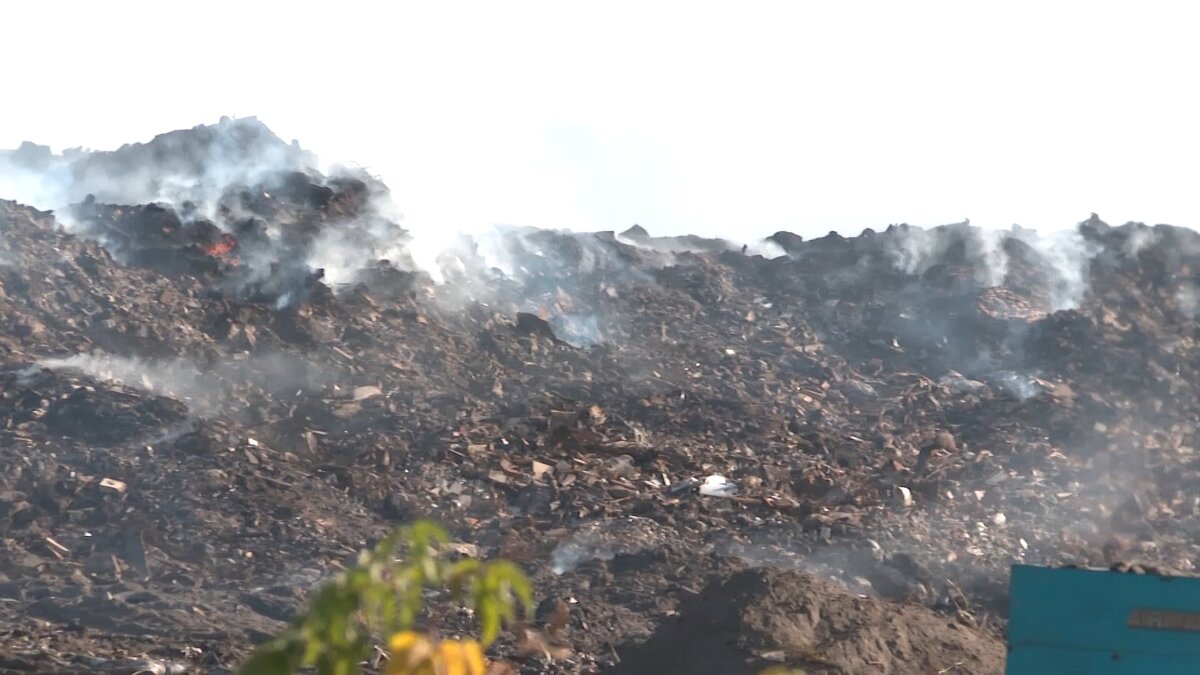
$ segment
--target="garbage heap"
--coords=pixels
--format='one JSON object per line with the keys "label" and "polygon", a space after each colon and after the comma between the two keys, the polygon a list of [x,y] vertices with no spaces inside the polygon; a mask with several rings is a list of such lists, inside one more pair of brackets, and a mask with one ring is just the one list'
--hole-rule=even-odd
{"label": "garbage heap", "polygon": [[[509,558],[531,573],[541,604],[536,617],[494,649],[522,672],[747,672],[780,661],[822,672],[1000,672],[1009,564],[1140,564],[1191,573],[1198,559],[1200,360],[1196,345],[1200,235],[1172,226],[1108,225],[1094,216],[1063,235],[978,230],[966,223],[927,230],[905,226],[807,240],[783,231],[761,242],[655,237],[646,231],[586,233],[509,229],[450,248],[431,266],[418,264],[378,181],[352,172],[319,173],[257,122],[225,121],[108,153],[48,157],[33,145],[0,157],[2,165],[70,177],[53,212],[0,200],[0,668],[33,671],[223,672],[281,626],[312,589],[387,530],[417,517],[433,517],[453,529],[455,555]],[[448,633],[469,629],[471,618],[434,599],[422,626]],[[274,157],[269,170],[246,171],[240,154]]]}

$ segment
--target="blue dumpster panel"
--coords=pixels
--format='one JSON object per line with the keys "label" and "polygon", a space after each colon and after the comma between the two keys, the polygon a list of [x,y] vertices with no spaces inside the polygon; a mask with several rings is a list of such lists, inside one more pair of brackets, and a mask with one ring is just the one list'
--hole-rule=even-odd
{"label": "blue dumpster panel", "polygon": [[1006,669],[1007,675],[1083,675],[1200,674],[1200,578],[1158,576],[1072,568],[1050,568],[1019,565],[1012,568],[1007,638],[1009,650]]}

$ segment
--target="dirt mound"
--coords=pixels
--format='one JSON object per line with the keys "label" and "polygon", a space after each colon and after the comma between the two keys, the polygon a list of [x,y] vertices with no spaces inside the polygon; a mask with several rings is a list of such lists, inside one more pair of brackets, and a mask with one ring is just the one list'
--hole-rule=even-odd
{"label": "dirt mound", "polygon": [[852,675],[956,672],[978,675],[1001,673],[1005,647],[998,637],[919,606],[900,604],[858,595],[802,572],[752,568],[713,582],[694,597],[680,604],[678,617],[664,621],[648,640],[620,649],[621,665],[613,672],[714,675],[756,672],[781,661],[809,672]]}
{"label": "dirt mound", "polygon": [[[984,231],[965,223],[925,230],[900,225],[854,237],[773,234],[771,247],[684,237],[506,229],[447,248],[432,268],[418,269],[381,186],[364,176],[321,174],[288,161],[264,171],[221,173],[216,164],[253,156],[263,137],[257,131],[230,155],[216,139],[239,137],[225,130],[184,131],[121,153],[121,166],[228,178],[208,186],[209,202],[85,200],[54,213],[0,200],[0,596],[0,654],[25,668],[78,671],[158,659],[215,671],[231,667],[315,585],[390,527],[422,515],[448,523],[466,550],[514,559],[529,571],[545,603],[570,605],[570,657],[547,663],[504,641],[495,648],[533,672],[586,672],[619,667],[614,648],[647,640],[685,655],[695,639],[668,644],[670,618],[703,596],[718,604],[751,593],[753,574],[732,585],[731,564],[809,572],[850,592],[789,576],[781,595],[823,608],[804,633],[822,654],[837,656],[841,637],[872,654],[882,638],[896,673],[938,662],[932,635],[888,626],[882,607],[932,631],[931,617],[996,636],[1003,629],[1008,565],[1014,562],[1104,565],[1121,558],[1188,572],[1200,557],[1200,522],[1191,493],[1200,476],[1200,335],[1200,236],[1185,229],[1087,222],[1060,236]],[[767,648],[770,617],[738,609],[738,650]],[[57,179],[55,158],[29,146],[18,160]],[[470,622],[454,612],[427,616],[428,626],[454,632]],[[976,661],[986,673],[993,643],[981,637]],[[861,593],[906,603],[899,608],[853,597]],[[972,649],[968,630],[952,649]]]}

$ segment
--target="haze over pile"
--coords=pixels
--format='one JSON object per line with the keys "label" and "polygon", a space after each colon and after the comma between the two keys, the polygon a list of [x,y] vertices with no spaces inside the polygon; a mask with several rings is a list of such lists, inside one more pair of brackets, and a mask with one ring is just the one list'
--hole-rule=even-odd
{"label": "haze over pile", "polygon": [[30,140],[62,149],[77,146],[108,149],[167,130],[214,122],[223,115],[257,116],[286,139],[297,138],[326,160],[360,163],[388,182],[411,230],[481,230],[496,224],[620,230],[637,221],[656,234],[759,235],[785,228],[810,236],[834,229],[849,233],[898,221],[930,226],[970,218],[973,224],[1060,230],[1096,212],[1110,222],[1140,221],[1200,227],[1200,204],[1190,194],[1198,176],[1200,102],[1190,91],[1200,47],[1191,34],[1197,11],[1184,3],[1013,2],[987,7],[957,3],[764,3],[713,10],[684,4],[443,3],[398,9],[361,1],[321,7],[217,1],[176,13],[159,2],[19,3],[5,11],[11,30],[0,45],[6,69],[6,104],[0,108],[0,148]]}

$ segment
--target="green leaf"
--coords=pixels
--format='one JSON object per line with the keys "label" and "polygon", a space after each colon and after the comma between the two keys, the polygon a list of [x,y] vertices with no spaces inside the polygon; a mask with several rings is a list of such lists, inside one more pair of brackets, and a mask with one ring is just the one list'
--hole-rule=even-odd
{"label": "green leaf", "polygon": [[277,639],[260,646],[242,666],[238,671],[240,675],[291,675],[300,669],[305,650],[304,644],[298,640],[290,639]]}
{"label": "green leaf", "polygon": [[491,584],[507,599],[510,593],[516,596],[521,603],[526,615],[533,614],[533,597],[532,586],[527,576],[514,564],[508,561],[500,560],[488,563],[486,574]]}
{"label": "green leaf", "polygon": [[393,592],[382,592],[380,596],[377,606],[378,619],[383,628],[383,632],[385,636],[398,632],[404,628],[400,621],[397,603],[397,595]]}
{"label": "green leaf", "polygon": [[[519,610],[530,616],[533,611],[532,585],[518,566],[506,561],[481,562],[472,558],[451,562],[445,559],[442,545],[449,542],[447,531],[431,521],[420,520],[393,532],[359,555],[357,566],[334,577],[314,593],[306,610],[281,637],[257,649],[240,672],[246,675],[290,675],[305,666],[314,666],[321,675],[355,675],[369,654],[372,640],[411,628],[423,604],[423,589],[429,586],[447,588],[454,600],[470,605],[477,612],[484,647],[494,642],[503,626],[515,622]],[[404,558],[396,560],[396,550],[403,544]]]}
{"label": "green leaf", "polygon": [[412,584],[404,588],[400,606],[399,616],[402,629],[407,629],[413,624],[422,604],[422,587],[416,584]]}
{"label": "green leaf", "polygon": [[500,609],[498,601],[492,596],[484,595],[477,603],[476,611],[479,618],[481,630],[481,643],[485,648],[490,645],[498,635],[501,624]]}
{"label": "green leaf", "polygon": [[415,558],[427,558],[437,544],[449,543],[449,536],[445,529],[430,520],[418,520],[407,526],[401,530],[401,537],[409,549],[409,555]]}
{"label": "green leaf", "polygon": [[476,559],[463,559],[450,565],[444,573],[444,580],[453,598],[457,601],[465,599],[478,574],[482,568],[482,564]]}

